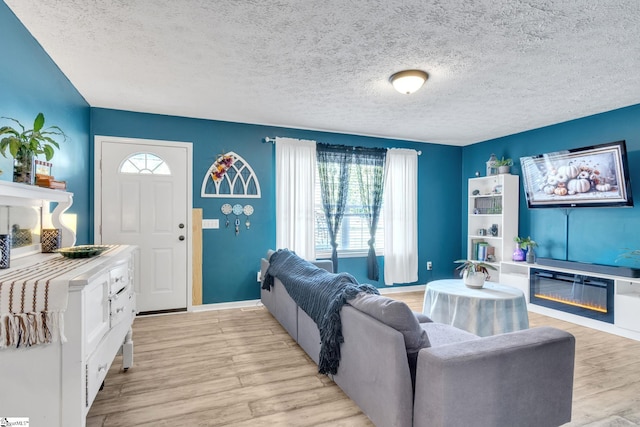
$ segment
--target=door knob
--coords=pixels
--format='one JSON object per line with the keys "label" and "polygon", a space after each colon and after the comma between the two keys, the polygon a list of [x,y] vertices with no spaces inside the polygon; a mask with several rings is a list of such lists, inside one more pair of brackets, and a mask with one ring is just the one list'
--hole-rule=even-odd
{"label": "door knob", "polygon": [[179,238],[180,241],[184,241],[185,240],[185,236],[184,235],[180,235]]}
{"label": "door knob", "polygon": [[182,229],[186,226],[182,223],[180,223],[178,227],[181,229]]}

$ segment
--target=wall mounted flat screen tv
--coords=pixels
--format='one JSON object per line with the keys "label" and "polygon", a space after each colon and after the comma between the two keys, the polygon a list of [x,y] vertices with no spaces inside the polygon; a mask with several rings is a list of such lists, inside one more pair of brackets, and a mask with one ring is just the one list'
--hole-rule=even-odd
{"label": "wall mounted flat screen tv", "polygon": [[618,207],[633,206],[625,140],[615,142],[520,158],[525,193],[529,208],[563,208],[586,207]]}

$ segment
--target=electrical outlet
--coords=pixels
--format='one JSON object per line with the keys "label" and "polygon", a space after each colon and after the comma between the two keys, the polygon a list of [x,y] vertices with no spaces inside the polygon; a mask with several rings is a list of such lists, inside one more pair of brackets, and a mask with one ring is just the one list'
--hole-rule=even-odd
{"label": "electrical outlet", "polygon": [[432,267],[432,263],[431,261],[427,261],[427,270],[432,270],[433,266]]}

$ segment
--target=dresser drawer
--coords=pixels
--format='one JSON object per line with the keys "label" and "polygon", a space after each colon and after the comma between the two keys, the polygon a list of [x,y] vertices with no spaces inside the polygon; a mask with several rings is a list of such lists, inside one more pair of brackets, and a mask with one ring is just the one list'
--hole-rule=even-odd
{"label": "dresser drawer", "polygon": [[83,308],[85,325],[84,329],[85,333],[85,354],[91,354],[110,327],[109,286],[109,275],[105,272],[87,286],[85,291]]}
{"label": "dresser drawer", "polygon": [[109,270],[110,295],[118,293],[121,289],[125,287],[130,283],[129,263],[122,263]]}
{"label": "dresser drawer", "polygon": [[132,315],[135,311],[135,295],[132,286],[127,286],[118,293],[110,297],[110,327],[113,328],[122,321],[131,319]]}
{"label": "dresser drawer", "polygon": [[117,342],[111,342],[116,338],[114,334],[108,334],[105,340],[102,341],[92,356],[87,360],[86,369],[86,391],[85,402],[86,408],[90,407],[94,400],[107,374],[119,347]]}

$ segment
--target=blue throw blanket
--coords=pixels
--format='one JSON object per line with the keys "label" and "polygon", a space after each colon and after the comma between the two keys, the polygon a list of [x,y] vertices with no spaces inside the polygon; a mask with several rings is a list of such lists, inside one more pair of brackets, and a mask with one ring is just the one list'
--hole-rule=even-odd
{"label": "blue throw blanket", "polygon": [[340,345],[344,340],[341,329],[340,310],[347,301],[354,298],[360,291],[372,294],[379,294],[377,288],[367,284],[359,284],[355,278],[347,273],[334,274],[322,269],[307,261],[300,258],[286,248],[273,253],[269,260],[269,266],[265,273],[262,289],[270,290],[275,276],[280,280],[291,297],[315,322],[319,329],[321,340],[321,348],[319,358],[319,372],[326,374],[336,374],[338,369],[340,357]]}

